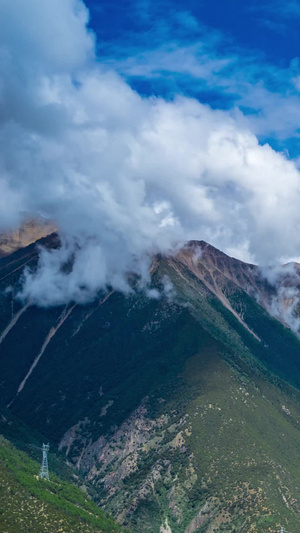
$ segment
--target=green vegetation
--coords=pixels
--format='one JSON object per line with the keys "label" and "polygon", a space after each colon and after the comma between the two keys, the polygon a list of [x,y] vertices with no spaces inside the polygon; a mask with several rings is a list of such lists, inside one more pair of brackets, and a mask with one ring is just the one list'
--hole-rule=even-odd
{"label": "green vegetation", "polygon": [[18,450],[10,443],[0,436],[0,530],[6,533],[36,533],[56,533],[60,532],[85,533],[120,533],[121,529],[116,523],[98,508],[95,503],[89,500],[84,492],[77,487],[62,480],[52,473],[50,481],[38,479],[39,464],[28,457],[25,453]]}

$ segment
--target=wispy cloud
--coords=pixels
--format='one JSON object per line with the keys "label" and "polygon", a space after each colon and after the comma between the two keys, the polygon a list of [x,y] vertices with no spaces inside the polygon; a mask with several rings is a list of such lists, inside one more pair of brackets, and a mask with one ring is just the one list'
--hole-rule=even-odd
{"label": "wispy cloud", "polygon": [[247,11],[254,13],[260,16],[259,21],[261,26],[263,26],[282,35],[286,35],[286,33],[289,29],[290,22],[297,22],[300,17],[300,4],[298,0],[269,0],[258,5],[246,7]]}
{"label": "wispy cloud", "polygon": [[[130,83],[137,84],[141,81],[144,88],[148,86],[148,92],[160,92],[167,97],[179,92],[201,99],[212,92],[219,106],[223,104],[224,108],[240,108],[246,116],[254,131],[262,140],[273,136],[281,141],[293,138],[297,140],[299,136],[300,102],[299,97],[300,81],[300,69],[297,60],[292,61],[290,65],[280,67],[268,62],[262,54],[255,51],[243,50],[218,31],[206,28],[188,11],[178,11],[170,10],[167,19],[162,15],[150,18],[149,29],[141,34],[131,36],[129,46],[124,40],[115,45],[104,48],[103,60],[109,67],[114,69],[127,78]],[[287,13],[297,10],[298,4],[293,2],[285,4],[278,2],[274,7],[276,13],[283,9]]]}
{"label": "wispy cloud", "polygon": [[180,75],[185,75],[195,79],[210,80],[214,74],[218,74],[222,72],[227,65],[231,62],[230,58],[223,58],[211,57],[206,51],[203,42],[188,46],[183,46],[174,42],[170,42],[158,48],[151,50],[138,52],[135,56],[129,57],[125,59],[116,60],[112,59],[108,61],[109,65],[130,77],[138,76],[150,79],[160,77],[167,74]]}
{"label": "wispy cloud", "polygon": [[283,17],[287,19],[294,17],[300,17],[300,5],[298,0],[271,0],[273,1],[266,2],[261,4],[252,9],[258,12],[265,13],[272,16],[272,18]]}

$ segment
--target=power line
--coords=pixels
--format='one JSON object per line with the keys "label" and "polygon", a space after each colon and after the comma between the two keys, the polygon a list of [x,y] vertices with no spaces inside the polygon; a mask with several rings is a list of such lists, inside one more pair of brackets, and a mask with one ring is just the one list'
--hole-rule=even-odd
{"label": "power line", "polygon": [[22,445],[27,447],[32,448],[39,450],[43,449],[40,447],[42,446],[38,446],[28,443],[27,443],[23,441],[9,437],[6,437],[6,438],[8,441],[13,443]]}

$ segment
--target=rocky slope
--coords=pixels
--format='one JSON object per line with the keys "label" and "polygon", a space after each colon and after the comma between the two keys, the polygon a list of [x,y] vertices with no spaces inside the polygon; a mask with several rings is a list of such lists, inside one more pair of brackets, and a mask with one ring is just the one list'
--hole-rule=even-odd
{"label": "rocky slope", "polygon": [[[265,281],[257,267],[232,259],[202,242],[192,242],[175,257],[156,257],[152,271],[152,285],[161,291],[160,299],[150,299],[141,291],[127,296],[111,291],[87,306],[71,305],[64,308],[38,309],[29,305],[22,307],[13,300],[13,291],[4,291],[7,286],[17,287],[24,263],[34,266],[38,253],[33,245],[0,261],[0,375],[0,401],[17,417],[46,435],[94,486],[99,503],[114,514],[118,521],[134,533],[254,532],[277,532],[280,525],[296,533],[300,516],[300,426],[300,343],[293,333],[267,311],[280,293],[278,285]],[[284,284],[291,284],[293,278],[284,276]],[[297,298],[297,286],[293,285],[293,299]],[[167,281],[171,291],[163,291]],[[54,244],[51,236],[44,243]]]}
{"label": "rocky slope", "polygon": [[240,310],[236,311],[230,300],[230,294],[239,288],[257,301],[267,312],[298,333],[300,322],[298,325],[300,285],[300,266],[297,262],[262,270],[256,265],[248,264],[227,255],[203,241],[192,241],[174,258],[169,258],[169,262],[174,265],[179,264],[186,267],[191,272],[218,298],[227,309],[231,311],[242,324],[247,328],[247,324],[243,321],[243,315]]}
{"label": "rocky slope", "polygon": [[14,231],[3,233],[0,234],[0,257],[4,257],[37,241],[37,240],[47,236],[56,231],[56,225],[45,219],[40,218],[34,220],[28,219]]}

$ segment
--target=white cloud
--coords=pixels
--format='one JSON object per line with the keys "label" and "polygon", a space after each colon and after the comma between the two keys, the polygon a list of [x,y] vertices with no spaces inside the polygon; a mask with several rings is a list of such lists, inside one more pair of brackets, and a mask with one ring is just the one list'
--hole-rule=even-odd
{"label": "white cloud", "polygon": [[104,70],[94,53],[94,38],[86,29],[87,11],[80,1],[17,0],[0,4],[0,61],[3,74],[0,90],[0,151],[1,229],[18,222],[21,212],[37,213],[56,221],[63,237],[63,248],[50,252],[42,251],[38,273],[25,273],[23,296],[42,305],[50,305],[72,300],[83,302],[93,297],[98,290],[109,285],[125,291],[129,290],[126,278],[127,272],[135,272],[147,280],[151,254],[166,251],[190,238],[204,239],[224,250],[240,250],[240,257],[251,257],[263,263],[299,254],[300,239],[299,186],[300,175],[294,164],[267,146],[261,146],[247,126],[242,115],[213,110],[192,99],[178,97],[172,102],[154,98],[141,98],[116,72]]}
{"label": "white cloud", "polygon": [[16,71],[17,77],[23,73],[27,79],[30,68],[33,75],[36,70],[49,74],[50,69],[55,73],[61,73],[65,72],[69,75],[72,70],[85,65],[87,60],[93,58],[94,50],[94,39],[93,34],[87,31],[86,26],[89,17],[87,9],[81,0],[50,0],[26,0],[26,4],[21,0],[2,0],[0,8],[0,45],[2,49],[3,56],[10,64],[11,69]]}
{"label": "white cloud", "polygon": [[279,265],[262,269],[261,272],[264,277],[269,283],[273,289],[269,296],[268,309],[270,313],[276,318],[282,321],[286,324],[299,336],[300,334],[300,320],[299,316],[300,302],[299,285],[300,287],[300,275],[299,264],[295,263],[289,263],[279,266]]}

